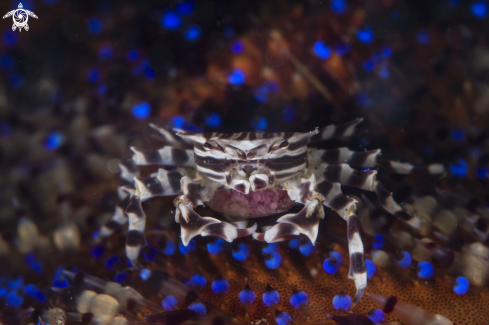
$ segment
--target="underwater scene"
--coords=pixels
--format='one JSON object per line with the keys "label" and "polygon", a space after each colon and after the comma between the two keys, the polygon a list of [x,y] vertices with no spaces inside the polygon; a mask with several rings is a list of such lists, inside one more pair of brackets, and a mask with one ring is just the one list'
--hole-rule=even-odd
{"label": "underwater scene", "polygon": [[374,324],[409,325],[489,324],[489,0],[120,0],[11,0],[0,2],[0,196],[0,325],[158,325],[247,325],[370,325]]}

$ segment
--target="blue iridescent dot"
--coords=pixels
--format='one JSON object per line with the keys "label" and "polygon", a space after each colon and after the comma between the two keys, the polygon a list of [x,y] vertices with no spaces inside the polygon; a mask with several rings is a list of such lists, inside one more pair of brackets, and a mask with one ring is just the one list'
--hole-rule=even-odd
{"label": "blue iridescent dot", "polygon": [[357,33],[357,37],[359,40],[361,42],[365,44],[369,44],[373,42],[374,36],[373,32],[370,28],[366,28],[362,30],[359,30]]}
{"label": "blue iridescent dot", "polygon": [[115,280],[113,281],[119,283],[129,280],[129,274],[127,272],[124,271],[116,273],[112,279]]}
{"label": "blue iridescent dot", "polygon": [[218,278],[214,280],[211,285],[212,291],[216,294],[224,294],[228,292],[229,290],[229,283],[226,279],[220,278]]}
{"label": "blue iridescent dot", "polygon": [[205,315],[206,313],[206,308],[202,303],[198,302],[193,302],[195,303],[190,304],[188,308],[189,309],[199,314]]}
{"label": "blue iridescent dot", "polygon": [[451,131],[452,138],[457,141],[458,141],[462,140],[465,136],[465,132],[463,130],[459,130],[453,129]]}
{"label": "blue iridescent dot", "polygon": [[375,66],[375,61],[371,59],[363,63],[363,66],[364,70],[369,71],[373,71],[373,70]]}
{"label": "blue iridescent dot", "polygon": [[99,57],[104,60],[110,59],[112,57],[113,53],[112,47],[109,45],[104,45],[99,48]]}
{"label": "blue iridescent dot", "polygon": [[258,131],[262,131],[266,130],[268,126],[268,122],[266,118],[262,117],[257,117],[252,121],[252,125],[254,129]]}
{"label": "blue iridescent dot", "polygon": [[478,18],[483,18],[487,16],[489,9],[488,3],[487,2],[482,0],[483,1],[478,1],[471,3],[470,8],[471,11],[474,16]]}
{"label": "blue iridescent dot", "polygon": [[468,173],[468,168],[467,164],[464,159],[460,158],[457,158],[457,164],[450,164],[449,167],[450,171],[456,176],[461,177],[465,177]]}
{"label": "blue iridescent dot", "polygon": [[172,311],[174,308],[178,303],[178,302],[174,296],[170,295],[168,295],[162,300],[161,304],[164,309],[168,311]]}
{"label": "blue iridescent dot", "polygon": [[299,246],[299,249],[303,256],[309,256],[314,253],[317,249],[317,247],[312,245],[312,244],[308,239],[307,241]]}
{"label": "blue iridescent dot", "polygon": [[175,128],[180,129],[185,125],[185,121],[186,122],[184,117],[180,116],[177,115],[177,116],[172,117],[171,120],[173,126],[171,127]]}
{"label": "blue iridescent dot", "polygon": [[24,298],[15,291],[11,291],[6,297],[5,300],[5,304],[8,306],[19,308],[22,304],[24,300]]}
{"label": "blue iridescent dot", "polygon": [[57,131],[53,131],[48,134],[43,144],[45,149],[49,151],[52,151],[57,149],[62,145],[64,141],[64,137],[62,133]]}
{"label": "blue iridescent dot", "polygon": [[292,323],[292,318],[287,312],[283,311],[278,311],[277,309],[276,316],[275,320],[277,324],[278,325],[288,325]]}
{"label": "blue iridescent dot", "polygon": [[331,0],[330,6],[333,12],[340,14],[345,13],[347,8],[347,5],[345,0],[333,0],[332,2]]}
{"label": "blue iridescent dot", "polygon": [[301,238],[299,237],[292,239],[288,242],[288,247],[294,249],[298,249],[301,243]]}
{"label": "blue iridescent dot", "polygon": [[381,52],[382,57],[387,58],[391,58],[393,54],[392,48],[387,46],[383,46],[385,47],[382,47]]}
{"label": "blue iridescent dot", "polygon": [[489,178],[489,167],[487,166],[482,166],[476,170],[476,174],[477,174],[479,178],[484,179]]}
{"label": "blue iridescent dot", "polygon": [[147,79],[154,79],[156,74],[154,70],[151,67],[147,66],[144,69],[144,73]]}
{"label": "blue iridescent dot", "polygon": [[384,237],[381,235],[375,235],[374,238],[373,246],[375,249],[379,249],[383,248],[384,244]]}
{"label": "blue iridescent dot", "polygon": [[87,76],[87,80],[91,83],[97,83],[100,79],[100,71],[96,68],[92,68],[88,71]]}
{"label": "blue iridescent dot", "polygon": [[132,112],[133,116],[137,118],[138,119],[143,120],[148,118],[151,112],[151,108],[148,102],[142,102],[138,104],[134,106],[133,105]]}
{"label": "blue iridescent dot", "polygon": [[239,54],[243,52],[245,48],[243,42],[239,40],[237,40],[233,42],[231,46],[231,52],[234,54]]}
{"label": "blue iridescent dot", "polygon": [[142,251],[143,258],[147,261],[150,262],[154,261],[157,255],[158,251],[158,250],[156,247],[152,246],[146,246]]}
{"label": "blue iridescent dot", "polygon": [[467,278],[461,276],[456,278],[453,288],[453,290],[454,292],[459,295],[463,295],[467,293],[470,287],[470,283]]}
{"label": "blue iridescent dot", "polygon": [[165,242],[165,246],[163,250],[163,254],[167,256],[171,256],[175,254],[176,249],[176,245],[172,240],[168,240]]}
{"label": "blue iridescent dot", "polygon": [[428,32],[424,31],[419,31],[416,37],[417,42],[421,44],[429,44],[430,42],[430,36]]}
{"label": "blue iridescent dot", "polygon": [[233,70],[230,75],[228,75],[227,79],[230,84],[236,85],[240,85],[244,83],[246,78],[246,76],[243,70],[239,69],[233,69]]}
{"label": "blue iridescent dot", "polygon": [[263,303],[268,307],[270,307],[272,305],[276,305],[279,303],[280,297],[278,291],[269,286],[267,286],[267,288],[263,294],[262,297]]}
{"label": "blue iridescent dot", "polygon": [[335,251],[332,251],[329,258],[325,259],[323,263],[323,268],[327,274],[336,274],[338,271],[342,263],[343,259],[340,253]]}
{"label": "blue iridescent dot", "polygon": [[100,19],[93,17],[91,18],[90,18],[88,23],[89,29],[89,31],[93,34],[97,34],[101,32],[102,30],[102,24],[100,20]]}
{"label": "blue iridescent dot", "polygon": [[97,259],[101,257],[105,251],[105,249],[103,245],[100,244],[95,246],[90,249],[90,253],[93,258]]}
{"label": "blue iridescent dot", "polygon": [[214,112],[210,114],[205,120],[206,125],[210,126],[211,127],[219,127],[221,124],[222,120],[219,114],[218,114]]}
{"label": "blue iridescent dot", "polygon": [[297,309],[302,305],[307,305],[309,300],[309,298],[307,294],[303,291],[295,291],[290,297],[289,301],[292,306]]}
{"label": "blue iridescent dot", "polygon": [[120,258],[118,256],[114,255],[115,256],[111,256],[106,260],[105,264],[106,268],[110,270],[114,270],[121,262]]}
{"label": "blue iridescent dot", "polygon": [[290,106],[286,106],[284,109],[282,114],[283,116],[284,121],[289,123],[293,122],[296,114],[295,111],[294,107]]}
{"label": "blue iridescent dot", "polygon": [[135,61],[140,58],[140,51],[138,50],[130,50],[127,55],[128,60],[131,61]]}
{"label": "blue iridescent dot", "polygon": [[249,305],[253,304],[256,298],[256,295],[254,291],[248,286],[246,286],[239,294],[239,298],[240,302],[244,305]]}
{"label": "blue iridescent dot", "polygon": [[5,287],[0,287],[0,299],[2,299],[7,295],[8,291],[9,290]]}
{"label": "blue iridescent dot", "polygon": [[52,283],[51,286],[53,287],[60,288],[64,288],[69,287],[69,283],[67,279],[63,278],[55,278]]}
{"label": "blue iridescent dot", "polygon": [[366,259],[365,262],[367,273],[367,279],[370,279],[375,275],[376,271],[376,266],[372,260]]}
{"label": "blue iridescent dot", "polygon": [[273,252],[277,252],[279,251],[279,247],[278,243],[268,243],[262,248],[262,252],[265,254],[269,254]]}
{"label": "blue iridescent dot", "polygon": [[347,295],[342,293],[335,296],[334,295],[333,302],[333,306],[335,310],[345,310],[345,311],[349,309],[352,303],[352,301],[349,295]]}
{"label": "blue iridescent dot", "polygon": [[265,265],[270,269],[276,269],[281,266],[282,258],[280,254],[276,252],[273,252],[269,254],[265,260]]}
{"label": "blue iridescent dot", "polygon": [[433,265],[430,262],[424,261],[418,263],[418,268],[417,273],[419,278],[420,277],[422,279],[430,279],[434,274],[434,269]]}
{"label": "blue iridescent dot", "polygon": [[160,22],[162,27],[169,30],[175,30],[181,27],[182,21],[181,17],[174,11],[172,10],[168,10],[166,11],[165,11]]}
{"label": "blue iridescent dot", "polygon": [[107,90],[107,85],[105,84],[100,84],[97,89],[97,93],[101,96],[105,94]]}
{"label": "blue iridescent dot", "polygon": [[313,48],[314,53],[320,58],[324,60],[329,58],[331,56],[332,52],[331,48],[324,43],[323,41],[319,40],[314,43]]}
{"label": "blue iridescent dot", "polygon": [[179,245],[179,250],[181,254],[186,255],[190,252],[195,250],[196,249],[196,245],[194,240],[192,239],[188,244],[186,247],[180,240]]}
{"label": "blue iridescent dot", "polygon": [[194,41],[200,38],[201,32],[201,28],[197,25],[192,25],[188,27],[184,34],[184,38],[188,41]]}
{"label": "blue iridescent dot", "polygon": [[351,49],[350,45],[343,43],[342,43],[335,46],[335,50],[338,55],[342,56],[349,52]]}
{"label": "blue iridescent dot", "polygon": [[411,266],[412,262],[412,258],[410,253],[406,251],[401,251],[402,257],[396,261],[397,265],[400,267],[405,269]]}
{"label": "blue iridescent dot", "polygon": [[151,270],[147,269],[143,269],[139,271],[140,278],[144,281],[145,281],[149,278],[151,274]]}
{"label": "blue iridescent dot", "polygon": [[245,244],[244,243],[240,243],[237,248],[237,249],[232,251],[232,255],[234,259],[240,262],[242,262],[246,260],[249,257],[250,253],[249,247]]}
{"label": "blue iridescent dot", "polygon": [[12,290],[19,290],[23,288],[24,284],[23,278],[19,276],[15,279],[11,279],[7,281],[7,287]]}
{"label": "blue iridescent dot", "polygon": [[24,291],[23,289],[24,294],[31,296],[34,296],[36,293],[37,288],[32,284],[29,284],[25,286]]}
{"label": "blue iridescent dot", "polygon": [[176,4],[176,8],[179,14],[183,15],[184,16],[189,15],[193,12],[195,8],[195,4],[194,1],[190,0],[188,0],[186,1],[180,2]]}
{"label": "blue iridescent dot", "polygon": [[376,324],[379,324],[385,322],[385,316],[382,310],[378,309],[372,310],[368,317],[373,322]]}
{"label": "blue iridescent dot", "polygon": [[220,238],[217,238],[217,239],[206,244],[207,248],[207,249],[210,254],[216,255],[220,253],[224,248],[224,240]]}
{"label": "blue iridescent dot", "polygon": [[64,273],[64,268],[65,270],[64,266],[61,266],[57,268],[53,273],[53,277],[56,278],[60,278],[62,277]]}
{"label": "blue iridescent dot", "polygon": [[191,282],[192,286],[202,288],[206,286],[207,282],[206,278],[201,274],[200,273],[196,273],[191,276]]}
{"label": "blue iridescent dot", "polygon": [[44,292],[39,289],[37,289],[34,294],[33,297],[39,301],[40,303],[44,303],[47,302],[48,297],[47,296]]}

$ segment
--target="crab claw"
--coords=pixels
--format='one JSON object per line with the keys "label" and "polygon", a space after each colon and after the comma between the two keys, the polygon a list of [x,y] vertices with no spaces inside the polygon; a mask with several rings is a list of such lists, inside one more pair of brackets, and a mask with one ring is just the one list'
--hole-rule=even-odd
{"label": "crab claw", "polygon": [[307,236],[310,240],[313,245],[314,245],[317,237],[318,231],[319,220],[324,217],[324,212],[321,203],[315,199],[311,201],[308,201],[302,209],[302,210],[295,214],[287,214],[278,219],[277,222],[280,223],[290,224],[294,226],[297,230],[299,232]]}
{"label": "crab claw", "polygon": [[202,217],[194,211],[190,204],[179,203],[177,207],[175,219],[180,223],[181,229],[181,240],[186,247],[192,238],[203,233],[204,229],[210,225],[216,224],[220,224],[222,222],[217,219],[209,217]]}

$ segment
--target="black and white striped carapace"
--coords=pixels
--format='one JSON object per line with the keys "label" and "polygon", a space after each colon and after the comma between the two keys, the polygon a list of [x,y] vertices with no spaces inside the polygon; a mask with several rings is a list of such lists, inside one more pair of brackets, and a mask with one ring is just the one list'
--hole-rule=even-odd
{"label": "black and white striped carapace", "polygon": [[[314,244],[317,237],[319,222],[325,216],[323,206],[332,209],[347,221],[350,258],[350,278],[354,280],[357,290],[353,306],[361,299],[367,283],[363,248],[356,215],[356,200],[342,194],[341,185],[351,186],[376,193],[383,208],[415,228],[420,226],[420,219],[405,212],[393,199],[392,195],[376,178],[377,170],[356,170],[349,166],[368,167],[381,167],[394,172],[406,174],[419,170],[434,174],[443,173],[443,168],[440,164],[423,167],[380,159],[380,150],[354,152],[344,148],[325,150],[307,147],[312,137],[315,141],[352,136],[361,118],[343,125],[326,127],[308,132],[293,132],[271,133],[260,132],[222,133],[191,133],[177,130],[176,134],[152,125],[163,137],[167,145],[158,150],[146,150],[131,148],[134,153],[133,158],[121,165],[121,178],[123,182],[119,192],[121,200],[112,219],[100,231],[102,238],[110,235],[117,226],[129,221],[129,229],[126,246],[127,255],[133,265],[137,266],[140,249],[145,245],[144,230],[146,217],[141,205],[141,201],[158,196],[176,196],[174,203],[176,208],[175,221],[181,225],[181,240],[185,246],[197,235],[220,237],[230,242],[237,238],[252,234],[255,239],[269,243],[281,241],[303,234]],[[146,177],[139,177],[138,165],[157,165],[166,167]],[[201,216],[193,208],[204,204],[221,213],[216,216]],[[258,227],[255,219],[273,215],[278,216],[274,226]],[[286,213],[295,204],[302,204],[303,208],[298,213]]]}

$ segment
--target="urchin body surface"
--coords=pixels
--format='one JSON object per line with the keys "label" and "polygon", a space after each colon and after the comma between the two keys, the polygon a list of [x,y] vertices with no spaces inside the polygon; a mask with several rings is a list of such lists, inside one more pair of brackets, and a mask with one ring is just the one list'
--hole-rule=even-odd
{"label": "urchin body surface", "polygon": [[[434,174],[443,172],[443,167],[436,165],[421,167],[379,159],[381,150],[354,152],[345,148],[322,150],[308,147],[311,137],[317,141],[352,136],[361,118],[346,124],[303,133],[297,132],[267,133],[262,132],[220,133],[191,133],[180,131],[175,134],[152,125],[164,138],[168,145],[158,150],[146,150],[131,148],[134,153],[132,159],[121,165],[121,178],[124,183],[119,192],[121,200],[113,217],[100,231],[102,238],[110,235],[115,227],[129,221],[129,229],[126,246],[127,255],[133,265],[139,265],[137,259],[141,248],[146,245],[144,231],[146,217],[140,203],[150,198],[160,196],[175,196],[175,221],[180,224],[182,241],[185,246],[197,235],[219,237],[230,242],[240,237],[251,235],[258,240],[270,243],[281,241],[303,234],[314,244],[318,233],[319,221],[324,218],[324,206],[333,210],[347,221],[350,258],[350,277],[355,283],[357,290],[353,306],[362,298],[367,282],[362,242],[360,238],[356,214],[356,200],[342,194],[341,185],[353,186],[364,190],[376,192],[382,207],[388,212],[400,218],[415,228],[419,227],[419,220],[409,215],[393,200],[392,195],[375,179],[376,170],[355,170],[349,165],[363,167],[383,167],[392,171],[405,174],[420,169]],[[170,170],[162,168],[145,178],[138,176],[137,166],[156,165],[175,168]],[[223,220],[213,217],[199,215],[194,208],[205,205],[229,218]],[[278,214],[275,226],[259,228],[254,221],[259,218]],[[298,213],[286,213],[295,204],[303,205]]]}

